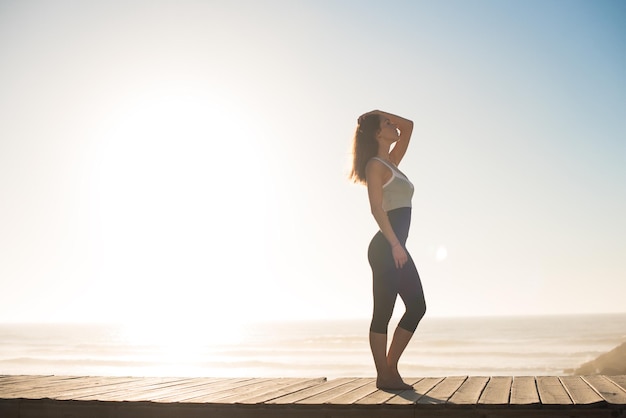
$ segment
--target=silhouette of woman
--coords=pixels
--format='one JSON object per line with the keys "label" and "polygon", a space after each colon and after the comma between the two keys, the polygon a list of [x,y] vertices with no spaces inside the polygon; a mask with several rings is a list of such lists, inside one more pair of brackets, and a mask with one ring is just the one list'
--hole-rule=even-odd
{"label": "silhouette of woman", "polygon": [[[367,186],[371,212],[380,229],[371,240],[368,250],[368,258],[373,274],[373,313],[370,328],[369,341],[377,373],[376,387],[383,389],[412,389],[402,379],[398,370],[398,362],[426,310],[426,306],[421,281],[414,263],[405,246],[411,221],[411,204],[414,188],[411,182],[397,167],[407,151],[413,128],[413,121],[383,111],[376,110],[360,115],[353,141],[353,165],[350,177],[353,181]],[[405,311],[395,331],[388,352],[387,347],[388,326],[398,294],[404,302]]]}

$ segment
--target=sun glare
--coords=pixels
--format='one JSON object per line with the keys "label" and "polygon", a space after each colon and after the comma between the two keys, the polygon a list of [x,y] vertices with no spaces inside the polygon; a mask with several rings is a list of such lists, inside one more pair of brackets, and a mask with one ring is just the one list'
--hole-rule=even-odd
{"label": "sun glare", "polygon": [[143,361],[141,374],[159,376],[164,375],[191,376],[207,374],[216,375],[220,373],[220,368],[209,365],[218,362],[235,346],[241,344],[245,338],[245,334],[241,325],[233,324],[202,324],[190,318],[162,318],[153,318],[149,321],[137,321],[124,324],[120,330],[120,336],[124,343],[131,347],[130,353],[141,353]]}
{"label": "sun glare", "polygon": [[174,359],[181,358],[180,354],[189,353],[196,349],[203,351],[208,347],[220,345],[230,345],[240,343],[245,336],[242,330],[242,325],[235,323],[207,324],[204,328],[199,321],[185,320],[174,317],[172,318],[154,318],[150,321],[135,321],[124,325],[123,330],[124,339],[130,344],[160,347],[164,356],[172,355]]}
{"label": "sun glare", "polygon": [[[161,93],[146,95],[121,106],[103,129],[94,170],[96,188],[92,195],[95,216],[93,220],[102,281],[108,283],[105,292],[111,292],[122,305],[117,307],[123,320],[136,318],[139,312],[162,310],[166,300],[168,332],[182,332],[188,336],[194,336],[178,324],[191,323],[191,329],[201,320],[208,329],[215,329],[218,316],[227,313],[230,320],[236,323],[246,313],[232,307],[228,295],[232,290],[233,272],[242,275],[251,274],[262,256],[262,250],[251,252],[244,265],[233,250],[234,244],[256,246],[255,237],[262,236],[265,226],[257,222],[258,217],[244,216],[249,207],[258,197],[255,190],[248,190],[250,181],[263,181],[264,171],[259,165],[259,132],[255,130],[254,121],[244,108],[220,96]],[[154,332],[148,327],[141,333],[135,328],[135,335],[161,336],[162,319]],[[237,230],[245,230],[250,239],[241,241]],[[209,325],[206,318],[215,318]]]}
{"label": "sun glare", "polygon": [[443,245],[441,245],[437,248],[435,256],[436,261],[441,262],[445,260],[447,258],[448,254],[447,248]]}

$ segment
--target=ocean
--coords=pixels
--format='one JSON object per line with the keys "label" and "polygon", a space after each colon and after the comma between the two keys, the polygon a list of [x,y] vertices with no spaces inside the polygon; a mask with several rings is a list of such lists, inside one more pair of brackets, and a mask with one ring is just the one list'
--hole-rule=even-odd
{"label": "ocean", "polygon": [[[367,338],[368,320],[359,320],[268,322],[218,329],[180,324],[122,325],[82,324],[0,324],[0,374],[139,376],[284,377],[363,377],[375,375]],[[401,360],[400,371],[406,377],[466,375],[563,375],[626,341],[626,314],[513,317],[424,318]]]}

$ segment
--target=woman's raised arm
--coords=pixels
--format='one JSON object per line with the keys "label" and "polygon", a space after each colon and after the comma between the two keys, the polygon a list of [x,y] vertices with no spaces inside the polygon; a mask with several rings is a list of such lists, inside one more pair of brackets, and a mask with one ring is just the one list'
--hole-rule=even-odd
{"label": "woman's raised arm", "polygon": [[395,124],[400,132],[400,135],[398,140],[393,147],[389,155],[392,162],[397,166],[401,162],[408,148],[413,129],[413,123],[412,121],[390,113],[379,111],[380,115],[389,119],[394,124]]}

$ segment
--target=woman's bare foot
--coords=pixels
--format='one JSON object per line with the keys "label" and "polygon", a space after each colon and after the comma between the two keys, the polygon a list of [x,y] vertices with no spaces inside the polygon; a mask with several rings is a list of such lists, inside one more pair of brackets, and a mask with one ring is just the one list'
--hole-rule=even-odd
{"label": "woman's bare foot", "polygon": [[406,384],[400,375],[400,372],[398,372],[398,365],[387,364],[387,374],[384,378],[385,384],[390,384],[385,389],[394,389],[399,390],[397,389],[404,390],[413,389],[413,386]]}
{"label": "woman's bare foot", "polygon": [[381,376],[377,377],[376,384],[377,389],[389,390],[409,390],[414,388],[410,385],[404,382],[398,373],[398,376],[381,377]]}

